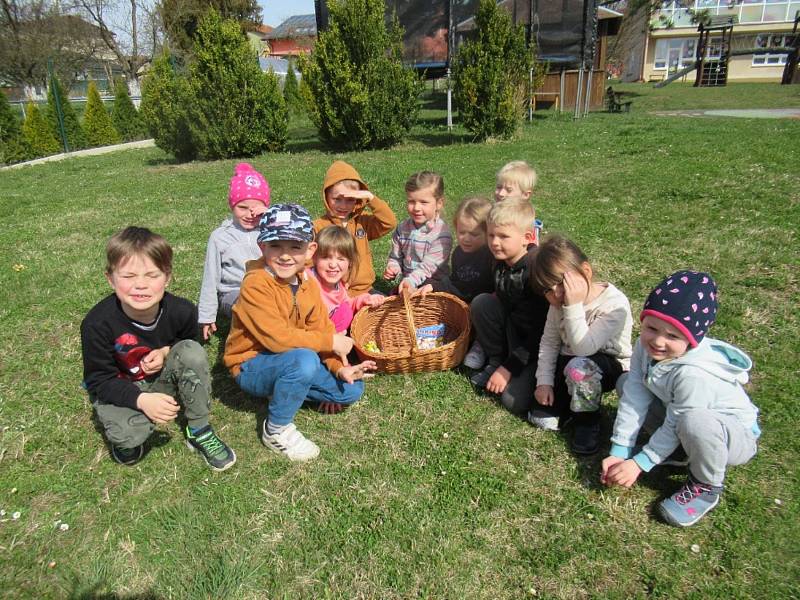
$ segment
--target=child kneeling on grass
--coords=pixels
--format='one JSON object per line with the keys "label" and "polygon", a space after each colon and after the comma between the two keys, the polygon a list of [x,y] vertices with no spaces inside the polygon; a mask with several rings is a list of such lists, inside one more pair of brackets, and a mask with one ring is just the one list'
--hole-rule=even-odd
{"label": "child kneeling on grass", "polygon": [[319,402],[321,412],[335,412],[359,399],[364,390],[363,378],[377,367],[372,360],[349,366],[346,358],[353,345],[353,339],[335,332],[315,278],[307,275],[304,268],[316,249],[311,218],[301,205],[281,204],[269,207],[260,220],[258,241],[263,257],[248,263],[239,298],[233,309],[233,320],[225,348],[224,361],[237,383],[246,392],[261,399],[269,397],[268,414],[263,425],[262,441],[266,447],[295,461],[311,460],[319,454],[319,447],[298,431],[293,423],[294,416],[307,398]]}
{"label": "child kneeling on grass", "polygon": [[[753,362],[737,347],[705,336],[717,314],[717,288],[709,273],[680,270],[664,280],[649,294],[641,315],[641,334],[633,353],[630,373],[624,384],[614,428],[610,455],[603,460],[601,481],[607,485],[632,486],[642,471],[649,471],[658,464],[677,464],[682,449],[688,459],[689,476],[683,487],[659,504],[659,512],[669,524],[685,527],[693,525],[718,504],[727,466],[744,464],[755,455],[760,431],[757,420],[758,410],[751,402],[744,388]],[[647,443],[642,448],[634,447],[640,428],[651,429],[650,425],[656,425]]]}
{"label": "child kneeling on grass", "polygon": [[205,351],[195,340],[199,334],[197,310],[191,302],[165,292],[172,270],[172,249],[164,238],[140,227],[129,227],[115,235],[108,241],[106,276],[114,292],[91,309],[81,324],[84,383],[111,447],[113,459],[120,464],[131,465],[139,461],[144,453],[144,443],[153,431],[156,423],[166,423],[175,419],[182,404],[188,424],[185,430],[186,442],[191,450],[198,451],[214,470],[223,471],[236,463],[236,455],[214,432],[208,421],[211,398],[210,376]]}

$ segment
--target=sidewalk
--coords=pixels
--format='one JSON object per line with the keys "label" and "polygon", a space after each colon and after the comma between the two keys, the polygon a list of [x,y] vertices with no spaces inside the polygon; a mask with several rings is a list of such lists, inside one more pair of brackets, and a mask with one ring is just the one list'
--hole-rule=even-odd
{"label": "sidewalk", "polygon": [[796,119],[800,119],[800,108],[781,108],[779,109],[715,109],[691,110],[691,109],[671,111],[658,111],[651,113],[660,116],[673,116],[694,117],[715,116],[766,119],[779,119],[783,118]]}
{"label": "sidewalk", "polygon": [[30,166],[53,161],[59,161],[75,157],[100,155],[112,152],[123,150],[154,147],[155,144],[153,139],[132,142],[108,146],[97,147],[73,152],[57,154],[7,166],[1,167],[0,170],[6,170]]}

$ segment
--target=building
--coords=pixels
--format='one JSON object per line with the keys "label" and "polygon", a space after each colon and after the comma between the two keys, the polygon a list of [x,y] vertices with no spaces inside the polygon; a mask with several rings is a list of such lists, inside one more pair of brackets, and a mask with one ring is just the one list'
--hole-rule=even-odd
{"label": "building", "polygon": [[[776,52],[736,55],[735,52],[756,48],[765,49],[786,47],[789,43],[795,17],[800,8],[800,0],[669,0],[662,3],[661,9],[652,15],[645,39],[640,79],[647,81],[658,81],[695,61],[698,38],[698,20],[710,17],[732,17],[734,22],[731,43],[732,56],[728,65],[727,76],[728,81],[780,81],[787,58],[787,53]],[[712,36],[705,57],[712,60],[720,56],[720,39]]]}
{"label": "building", "polygon": [[289,57],[309,53],[313,47],[317,34],[317,26],[315,14],[291,16],[270,32],[263,37],[269,45],[269,56],[276,57]]}

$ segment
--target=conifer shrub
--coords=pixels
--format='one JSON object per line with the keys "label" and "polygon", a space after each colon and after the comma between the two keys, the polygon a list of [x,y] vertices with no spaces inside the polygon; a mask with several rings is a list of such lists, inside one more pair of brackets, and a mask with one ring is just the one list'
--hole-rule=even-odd
{"label": "conifer shrub", "polygon": [[464,127],[475,135],[476,139],[484,140],[491,137],[508,138],[513,135],[522,122],[529,85],[529,73],[534,61],[534,48],[526,44],[524,28],[513,24],[509,13],[492,0],[481,0],[475,16],[477,36],[464,42],[460,47],[453,61],[454,96]]}
{"label": "conifer shrub", "polygon": [[329,28],[321,33],[311,55],[301,57],[299,65],[302,75],[301,92],[311,119],[318,130],[320,139],[329,144],[350,149],[360,149],[388,147],[400,141],[407,135],[417,116],[417,98],[422,89],[421,82],[414,72],[402,65],[402,30],[395,18],[387,28],[385,17],[385,3],[381,0],[329,0]]}
{"label": "conifer shrub", "polygon": [[169,55],[164,53],[154,61],[152,66],[142,83],[142,100],[139,113],[147,129],[158,147],[174,156],[181,161],[192,160],[198,155],[189,125],[187,106],[194,101],[186,77],[176,72]]}
{"label": "conifer shrub", "polygon": [[29,102],[26,108],[26,116],[22,128],[23,135],[29,145],[32,157],[41,157],[55,154],[61,151],[63,147],[54,135],[49,124],[35,103]]}
{"label": "conifer shrub", "polygon": [[288,110],[292,113],[296,114],[302,112],[303,108],[298,85],[296,74],[291,61],[289,61],[286,75],[284,81],[283,94]]}
{"label": "conifer shrub", "polygon": [[5,94],[0,91],[0,164],[9,164],[26,160],[30,157],[30,149],[22,133],[20,119],[10,104]]}
{"label": "conifer shrub", "polygon": [[89,147],[105,146],[119,143],[121,139],[119,134],[114,127],[110,116],[101,98],[96,85],[94,81],[90,81],[88,86],[87,97],[87,103],[85,109],[83,124],[87,142]]}
{"label": "conifer shrub", "polygon": [[58,116],[59,105],[63,120],[64,134],[66,135],[67,147],[69,151],[79,150],[86,147],[86,138],[76,113],[63,87],[57,77],[52,75],[48,89],[48,105],[46,113],[46,118],[52,132],[56,139],[61,141],[63,150],[63,138]]}
{"label": "conifer shrub", "polygon": [[143,121],[132,101],[129,94],[128,87],[124,80],[119,78],[115,80],[115,94],[113,108],[111,115],[114,127],[120,135],[123,141],[127,142],[144,139],[147,134]]}
{"label": "conifer shrub", "polygon": [[235,20],[223,20],[213,8],[201,19],[195,42],[195,59],[190,68],[189,85],[194,100],[187,106],[190,115],[189,126],[198,157],[205,159],[214,159],[256,155],[266,151],[280,151],[285,147],[288,127],[288,113],[277,76],[271,72],[261,72],[255,52],[241,31],[240,25]]}

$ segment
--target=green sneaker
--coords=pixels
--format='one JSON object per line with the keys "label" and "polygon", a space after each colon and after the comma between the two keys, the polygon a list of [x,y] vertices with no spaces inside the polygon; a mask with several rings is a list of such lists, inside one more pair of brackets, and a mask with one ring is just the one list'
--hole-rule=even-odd
{"label": "green sneaker", "polygon": [[235,452],[220,439],[215,433],[211,426],[207,425],[192,435],[188,425],[185,430],[186,440],[187,447],[191,450],[199,452],[213,470],[218,471],[223,471],[234,465],[236,461],[236,457]]}

